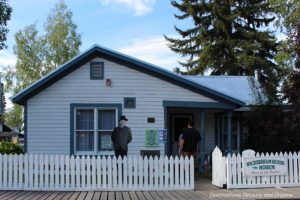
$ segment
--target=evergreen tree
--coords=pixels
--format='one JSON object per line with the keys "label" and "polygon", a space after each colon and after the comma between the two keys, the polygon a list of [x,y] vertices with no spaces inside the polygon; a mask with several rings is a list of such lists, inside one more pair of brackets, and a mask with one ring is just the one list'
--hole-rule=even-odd
{"label": "evergreen tree", "polygon": [[174,0],[170,3],[182,13],[174,16],[179,20],[186,20],[191,19],[195,26],[184,30],[174,26],[181,37],[181,39],[166,37],[169,42],[169,47],[174,51],[189,58],[182,65],[186,67],[189,74],[203,74],[206,70],[210,70],[212,75],[254,75],[255,70],[259,72],[261,79],[261,83],[264,83],[270,97],[276,97],[276,89],[279,82],[282,71],[274,61],[277,46],[276,39],[273,33],[266,28],[274,20],[273,11],[267,0],[249,0],[251,1],[239,0],[234,1],[230,0],[184,0],[176,1]]}

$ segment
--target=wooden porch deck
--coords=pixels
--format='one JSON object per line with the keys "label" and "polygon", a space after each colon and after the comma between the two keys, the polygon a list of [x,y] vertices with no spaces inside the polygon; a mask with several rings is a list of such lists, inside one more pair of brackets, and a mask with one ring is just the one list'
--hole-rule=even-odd
{"label": "wooden porch deck", "polygon": [[233,189],[229,190],[216,187],[212,185],[210,180],[201,178],[195,181],[195,191],[160,191],[138,192],[66,192],[22,191],[0,191],[0,199],[3,200],[190,200],[213,199],[293,199],[300,198],[300,188],[279,188],[257,189]]}

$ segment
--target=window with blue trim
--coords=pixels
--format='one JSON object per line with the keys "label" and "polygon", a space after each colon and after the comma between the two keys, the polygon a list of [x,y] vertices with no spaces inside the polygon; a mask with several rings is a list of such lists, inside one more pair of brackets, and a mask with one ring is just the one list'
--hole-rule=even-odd
{"label": "window with blue trim", "polygon": [[132,97],[124,97],[124,108],[130,108],[132,109],[136,108],[136,98]]}
{"label": "window with blue trim", "polygon": [[100,151],[112,151],[113,147],[111,139],[111,134],[113,130],[116,126],[117,118],[117,108],[76,108],[75,129],[75,138],[76,142],[75,149],[76,152],[92,152],[96,153]]}
{"label": "window with blue trim", "polygon": [[77,110],[76,115],[77,120],[76,121],[76,142],[77,140],[76,147],[77,151],[93,151],[94,149],[94,110]]}
{"label": "window with blue trim", "polygon": [[90,65],[90,79],[93,80],[103,80],[104,78],[104,63],[102,62],[91,62]]}

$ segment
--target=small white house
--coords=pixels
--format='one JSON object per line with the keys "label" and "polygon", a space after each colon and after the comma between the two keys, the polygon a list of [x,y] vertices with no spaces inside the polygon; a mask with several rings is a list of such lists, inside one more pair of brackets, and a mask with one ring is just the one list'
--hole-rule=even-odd
{"label": "small white house", "polygon": [[113,154],[110,136],[112,129],[117,126],[119,115],[125,115],[129,119],[128,124],[133,134],[133,139],[129,146],[129,155],[147,153],[166,155],[176,155],[179,136],[189,119],[194,119],[195,127],[202,134],[201,157],[210,153],[217,144],[225,151],[238,151],[245,132],[242,125],[241,117],[243,113],[254,101],[254,94],[252,88],[252,83],[257,83],[253,77],[235,76],[181,76],[156,66],[112,50],[95,45],[11,98],[13,102],[24,106],[25,134],[25,142],[24,146],[27,153],[57,153],[81,155],[108,155]]}

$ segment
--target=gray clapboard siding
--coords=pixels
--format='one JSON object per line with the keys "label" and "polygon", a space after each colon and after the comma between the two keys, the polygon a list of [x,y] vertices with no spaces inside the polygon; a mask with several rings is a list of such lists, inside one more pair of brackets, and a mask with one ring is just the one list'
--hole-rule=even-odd
{"label": "gray clapboard siding", "polygon": [[[109,61],[98,58],[92,61],[97,61],[104,62],[104,80],[90,80],[90,68],[89,63],[87,63],[70,74],[58,81],[27,101],[27,111],[28,149],[28,153],[70,153],[70,103],[114,103],[123,104],[123,97],[136,97],[136,109],[126,109],[122,108],[123,113],[129,118],[128,125],[132,129],[133,135],[133,140],[129,147],[129,154],[139,154],[140,149],[147,149],[144,145],[144,134],[145,128],[164,128],[164,108],[162,104],[162,100],[191,101],[216,102],[205,96],[198,94],[157,78]],[[105,78],[110,78],[112,81],[112,87],[105,87]],[[147,117],[155,117],[155,124],[147,124]],[[151,149],[159,149],[164,155],[164,145],[160,144],[159,148],[148,148]]]}

